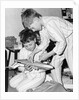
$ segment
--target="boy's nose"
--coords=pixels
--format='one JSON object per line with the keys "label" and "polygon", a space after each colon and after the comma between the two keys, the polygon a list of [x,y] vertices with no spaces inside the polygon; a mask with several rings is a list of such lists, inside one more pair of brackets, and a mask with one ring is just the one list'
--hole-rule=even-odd
{"label": "boy's nose", "polygon": [[30,28],[34,33],[35,29],[33,28]]}
{"label": "boy's nose", "polygon": [[29,26],[29,30],[30,28],[32,31],[36,31],[35,30],[33,27]]}
{"label": "boy's nose", "polygon": [[35,29],[31,29],[34,31],[35,33]]}

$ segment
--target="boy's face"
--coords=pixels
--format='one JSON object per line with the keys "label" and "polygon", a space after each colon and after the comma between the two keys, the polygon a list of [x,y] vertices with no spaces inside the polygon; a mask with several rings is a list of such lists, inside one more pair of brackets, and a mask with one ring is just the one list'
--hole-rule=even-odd
{"label": "boy's face", "polygon": [[40,18],[34,18],[33,22],[32,23],[29,28],[33,30],[34,31],[40,31],[42,27],[41,26],[39,19]]}
{"label": "boy's face", "polygon": [[32,51],[34,50],[36,46],[36,42],[33,40],[30,41],[25,43],[24,46],[27,50]]}

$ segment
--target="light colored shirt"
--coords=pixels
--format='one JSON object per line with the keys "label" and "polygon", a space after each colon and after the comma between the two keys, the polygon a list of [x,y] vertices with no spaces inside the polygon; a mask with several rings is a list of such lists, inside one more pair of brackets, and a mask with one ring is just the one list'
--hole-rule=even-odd
{"label": "light colored shirt", "polygon": [[44,23],[44,27],[42,31],[40,31],[41,40],[41,44],[40,44],[38,49],[43,51],[43,49],[44,51],[46,47],[47,48],[49,44],[50,38],[52,41],[56,41],[56,44],[53,50],[55,53],[59,55],[62,54],[62,53],[66,47],[67,46],[66,39],[67,38],[72,34],[73,30],[73,25],[69,22],[63,19],[56,17],[42,17],[42,19]]}
{"label": "light colored shirt", "polygon": [[[30,54],[31,56],[32,51],[27,50],[24,46],[20,51],[18,57],[18,59],[29,59]],[[23,66],[19,66],[18,68],[19,70],[24,72],[27,73],[28,72],[29,74],[29,71],[25,71],[25,67]],[[39,61],[39,55],[37,53],[34,58],[34,61]],[[33,70],[32,73],[33,75]],[[37,47],[37,46],[36,45],[36,47]],[[34,70],[34,72],[35,72],[35,71]]]}
{"label": "light colored shirt", "polygon": [[[29,59],[29,57],[32,53],[33,52],[26,49],[23,47],[20,51],[18,57],[18,59]],[[39,56],[40,56],[42,52],[41,51],[34,56],[34,61],[38,61],[39,63]],[[36,44],[36,49],[38,47]]]}
{"label": "light colored shirt", "polygon": [[38,47],[39,50],[42,50],[43,53],[45,50],[49,45],[50,41],[48,37],[47,30],[43,27],[42,31],[38,32],[40,33],[41,43]]}
{"label": "light colored shirt", "polygon": [[27,50],[23,47],[20,51],[18,57],[18,59],[28,59],[30,54],[33,52]]}

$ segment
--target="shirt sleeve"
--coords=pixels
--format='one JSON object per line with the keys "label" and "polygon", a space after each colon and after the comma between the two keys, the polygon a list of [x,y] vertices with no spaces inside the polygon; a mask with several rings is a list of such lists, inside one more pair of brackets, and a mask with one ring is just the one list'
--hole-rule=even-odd
{"label": "shirt sleeve", "polygon": [[50,20],[47,24],[47,29],[49,32],[49,36],[52,38],[50,39],[56,41],[56,44],[53,50],[57,55],[61,55],[65,49],[67,44],[66,45],[66,40],[64,35],[60,29],[57,25],[58,24],[54,22],[56,21]]}
{"label": "shirt sleeve", "polygon": [[44,30],[40,32],[41,42],[42,43],[38,46],[39,52],[41,50],[43,53],[45,50],[48,46],[50,41],[46,32],[47,32],[47,31],[43,29]]}

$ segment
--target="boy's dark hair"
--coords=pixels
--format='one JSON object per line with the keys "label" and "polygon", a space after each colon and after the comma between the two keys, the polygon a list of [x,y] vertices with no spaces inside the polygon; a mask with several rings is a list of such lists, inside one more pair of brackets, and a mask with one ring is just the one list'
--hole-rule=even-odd
{"label": "boy's dark hair", "polygon": [[33,31],[27,28],[23,30],[19,33],[20,39],[20,40],[22,43],[23,44],[30,41],[35,39],[36,37],[36,36],[33,32]]}
{"label": "boy's dark hair", "polygon": [[22,43],[23,44],[26,42],[28,42],[32,40],[36,39],[36,44],[39,45],[41,41],[39,33],[39,31],[36,31],[34,32],[30,29],[26,28],[19,33],[20,39],[20,40]]}
{"label": "boy's dark hair", "polygon": [[[38,18],[42,16],[43,15],[41,15],[38,13],[33,9],[25,9],[27,10],[23,11],[21,15],[22,23],[24,27],[29,26],[33,21],[34,16],[35,17],[39,17]],[[24,22],[25,24],[26,22],[26,25],[26,26],[25,26]]]}

